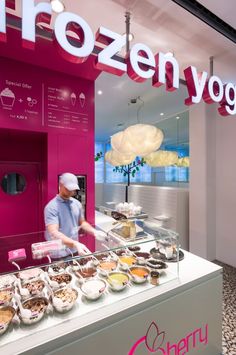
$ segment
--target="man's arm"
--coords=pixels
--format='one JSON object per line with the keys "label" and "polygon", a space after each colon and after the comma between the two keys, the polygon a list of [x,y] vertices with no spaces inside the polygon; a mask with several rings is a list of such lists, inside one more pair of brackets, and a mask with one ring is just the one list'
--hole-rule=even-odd
{"label": "man's arm", "polygon": [[53,239],[60,239],[64,245],[65,245],[70,248],[76,248],[78,252],[78,254],[82,256],[85,255],[90,254],[91,252],[84,244],[80,243],[77,241],[75,241],[68,237],[64,234],[59,231],[59,227],[58,224],[50,224],[47,226],[47,230],[50,235],[52,238]]}
{"label": "man's arm", "polygon": [[97,240],[101,241],[105,241],[107,237],[107,234],[101,231],[97,230],[90,225],[85,219],[80,219],[79,223],[81,228],[86,232],[94,236]]}

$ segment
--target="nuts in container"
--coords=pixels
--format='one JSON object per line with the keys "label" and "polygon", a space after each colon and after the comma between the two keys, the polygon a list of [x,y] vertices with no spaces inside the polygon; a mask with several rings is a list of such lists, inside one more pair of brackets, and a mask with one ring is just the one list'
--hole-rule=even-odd
{"label": "nuts in container", "polygon": [[22,304],[23,308],[26,309],[30,310],[33,314],[36,313],[41,313],[45,311],[48,303],[48,301],[44,298],[36,297],[38,298],[32,298],[26,301]]}
{"label": "nuts in container", "polygon": [[14,293],[13,289],[9,288],[5,288],[7,289],[1,289],[0,292],[0,305],[7,305],[11,303],[13,296],[13,291]]}
{"label": "nuts in container", "polygon": [[43,317],[48,308],[48,304],[49,304],[48,300],[44,297],[35,297],[25,300],[19,308],[19,314],[21,319],[24,324],[30,325],[40,321]]}
{"label": "nuts in container", "polygon": [[34,295],[38,294],[42,292],[45,286],[45,285],[44,281],[40,280],[34,280],[36,281],[27,282],[22,285],[22,288],[26,288],[29,292],[30,295]]}
{"label": "nuts in container", "polygon": [[58,312],[64,312],[68,311],[72,308],[76,301],[78,296],[78,292],[76,290],[69,287],[65,287],[67,288],[61,288],[54,292],[53,301],[53,305]]}
{"label": "nuts in container", "polygon": [[50,280],[58,283],[59,285],[63,283],[68,284],[71,282],[72,278],[72,276],[70,274],[66,273],[61,273],[63,274],[49,275]]}
{"label": "nuts in container", "polygon": [[65,288],[57,290],[54,294],[55,297],[59,298],[64,302],[69,302],[69,303],[73,302],[77,299],[78,295],[77,291],[75,289],[69,288]]}

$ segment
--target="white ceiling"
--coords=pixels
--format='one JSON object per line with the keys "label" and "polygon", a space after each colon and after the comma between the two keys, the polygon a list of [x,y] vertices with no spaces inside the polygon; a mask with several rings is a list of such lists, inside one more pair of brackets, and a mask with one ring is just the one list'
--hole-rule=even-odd
{"label": "white ceiling", "polygon": [[[92,13],[87,14],[89,23],[93,23],[94,32],[99,26],[99,21],[109,28],[120,33],[124,33],[124,10],[130,10],[132,14],[131,31],[135,37],[134,42],[141,42],[146,44],[155,52],[161,51],[165,52],[173,51],[182,69],[194,64],[199,70],[205,70],[209,72],[209,57],[214,56],[214,70],[223,80],[236,82],[232,76],[236,54],[235,45],[223,36],[171,1],[167,0],[145,0],[141,1],[133,0],[102,0],[96,15],[94,24]],[[96,96],[96,140],[108,141],[109,136],[131,124],[137,122],[137,110],[140,104],[127,106],[130,98],[139,96],[146,102],[141,111],[141,121],[154,124],[163,119],[171,117],[160,124],[164,127],[168,125],[168,140],[173,142],[178,140],[183,141],[188,141],[188,130],[182,128],[182,135],[179,131],[179,137],[176,136],[175,118],[177,114],[187,110],[183,100],[188,96],[186,88],[182,86],[177,92],[171,93],[166,92],[164,88],[152,88],[150,81],[142,84],[132,82],[127,76],[118,77],[104,73],[96,80],[96,91],[99,89],[103,91],[103,96]],[[171,122],[173,129],[169,128],[169,122]],[[159,116],[162,111],[165,116]],[[84,16],[87,13],[84,8]],[[236,0],[234,6],[236,11]],[[122,127],[117,126],[123,123]],[[117,14],[112,17],[112,13]],[[103,12],[103,4],[105,7]]]}
{"label": "white ceiling", "polygon": [[199,4],[200,3],[204,6],[209,10],[215,14],[224,21],[236,29],[236,19],[235,15],[236,5],[235,0],[227,0],[226,2],[222,2],[222,0],[213,0],[215,1],[209,0],[198,0]]}
{"label": "white ceiling", "polygon": [[[183,69],[190,65],[196,66],[199,71],[204,70],[209,71],[209,57],[214,56],[214,73],[220,76],[223,81],[230,81],[236,83],[234,72],[234,64],[236,60],[236,53],[235,44],[230,41],[182,8],[170,0],[75,0],[63,0],[67,11],[73,12],[84,18],[95,32],[101,25],[119,33],[125,33],[125,21],[124,14],[127,10],[131,11],[131,31],[135,37],[133,43],[140,42],[144,43],[150,47],[154,53],[161,51],[166,52],[173,51],[181,69],[180,77],[183,77]],[[155,123],[161,119],[172,116],[187,109],[184,105],[184,99],[187,95],[185,88],[180,88],[178,92],[168,93],[162,88],[152,88],[150,82],[139,84],[132,82],[125,74],[122,78],[104,73],[96,80],[96,89],[103,89],[103,96],[96,95],[95,105],[96,125],[96,138],[105,141],[114,133],[119,130],[117,124],[122,123],[128,125],[136,120],[138,104],[128,107],[129,98],[140,96],[145,102],[144,108],[140,111],[142,122]],[[222,0],[200,0],[201,3],[235,28],[236,0],[229,0],[222,2]],[[20,11],[20,2],[16,1],[18,12]],[[160,116],[160,112],[164,112],[165,116]]]}

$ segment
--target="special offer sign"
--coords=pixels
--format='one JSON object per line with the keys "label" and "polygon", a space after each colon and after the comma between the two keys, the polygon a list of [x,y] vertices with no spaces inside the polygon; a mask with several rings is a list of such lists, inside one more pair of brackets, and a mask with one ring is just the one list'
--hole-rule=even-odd
{"label": "special offer sign", "polygon": [[[178,61],[173,57],[168,57],[162,52],[154,54],[149,47],[142,43],[137,43],[133,45],[126,57],[124,61],[116,56],[126,44],[126,34],[121,35],[104,27],[100,27],[95,35],[93,33],[88,23],[78,15],[70,12],[64,12],[56,16],[53,29],[55,45],[66,60],[76,63],[83,63],[94,52],[95,44],[103,44],[103,49],[99,48],[99,52],[97,56],[95,66],[99,69],[119,76],[127,73],[130,78],[137,82],[142,82],[148,79],[152,79],[152,85],[157,88],[165,83],[167,91],[173,91],[179,88],[180,75]],[[223,83],[221,79],[217,76],[208,76],[208,73],[204,71],[199,73],[196,67],[190,66],[183,71],[186,81],[189,97],[185,99],[185,104],[190,105],[198,103],[202,100],[209,104],[214,102],[219,104],[218,110],[221,116],[233,115],[236,114],[236,86],[232,83]],[[22,43],[24,47],[32,49],[36,41],[35,24],[40,21],[48,24],[51,22],[52,10],[50,3],[42,2],[35,4],[33,0],[22,0]],[[0,0],[0,41],[7,41],[6,20],[6,0]],[[71,42],[67,35],[68,30],[75,32],[79,38],[78,43]]]}

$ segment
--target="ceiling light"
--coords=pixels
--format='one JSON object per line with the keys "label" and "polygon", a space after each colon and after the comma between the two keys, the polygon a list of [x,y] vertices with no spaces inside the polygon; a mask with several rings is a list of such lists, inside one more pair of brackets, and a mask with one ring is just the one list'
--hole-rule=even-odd
{"label": "ceiling light", "polygon": [[111,137],[111,145],[113,149],[121,154],[127,155],[128,154],[135,154],[135,156],[140,156],[142,157],[150,153],[159,149],[164,137],[162,131],[156,127],[151,125],[143,124],[137,124],[128,127],[123,131],[119,132],[115,134]]}
{"label": "ceiling light", "polygon": [[102,95],[103,93],[103,91],[102,90],[98,90],[97,93],[98,95]]}
{"label": "ceiling light", "polygon": [[129,33],[128,38],[129,41],[132,41],[134,39],[134,35],[131,33]]}
{"label": "ceiling light", "polygon": [[164,114],[165,113],[160,113],[160,116],[163,116]]}
{"label": "ceiling light", "polygon": [[179,119],[181,118],[178,116],[176,116],[177,121]]}
{"label": "ceiling light", "polygon": [[[129,33],[128,36],[128,41],[131,42],[134,38],[134,37],[133,33]],[[123,35],[126,35],[126,33],[123,33]]]}
{"label": "ceiling light", "polygon": [[170,166],[178,163],[178,156],[177,152],[172,151],[158,150],[159,151],[155,151],[150,154],[146,156],[145,155],[145,160],[148,165],[152,167],[159,167]]}
{"label": "ceiling light", "polygon": [[63,3],[59,0],[51,0],[51,2],[52,10],[57,13],[60,13],[64,11],[65,7]]}
{"label": "ceiling light", "polygon": [[174,55],[174,53],[172,52],[167,52],[166,54],[165,52],[165,57],[173,57]]}

